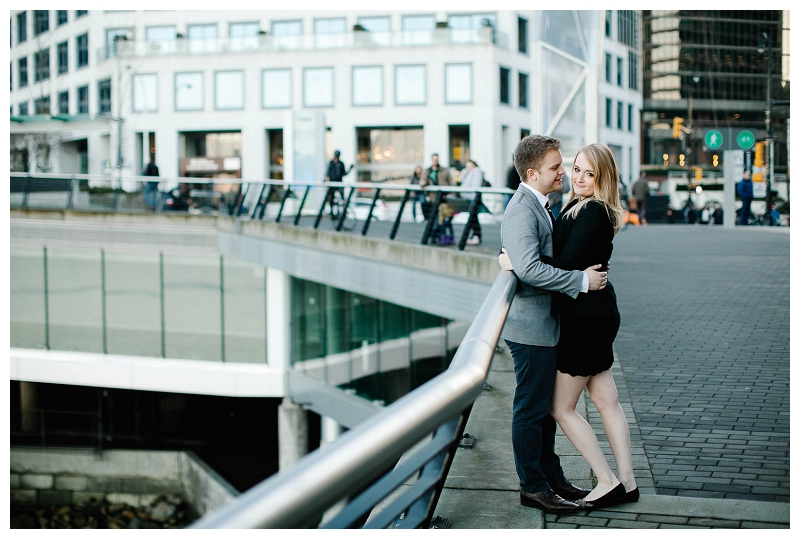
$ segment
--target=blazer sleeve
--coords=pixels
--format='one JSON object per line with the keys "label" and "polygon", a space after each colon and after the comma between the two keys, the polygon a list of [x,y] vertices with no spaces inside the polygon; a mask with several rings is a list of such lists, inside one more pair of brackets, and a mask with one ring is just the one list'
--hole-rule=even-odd
{"label": "blazer sleeve", "polygon": [[[610,223],[605,207],[601,204],[596,202],[589,202],[579,211],[561,254],[557,257],[541,256],[543,262],[556,268],[565,269],[575,269],[580,265],[579,261],[584,257],[587,250],[601,240],[603,235]],[[608,261],[598,260],[592,264],[604,264]]]}
{"label": "blazer sleeve", "polygon": [[530,286],[550,291],[560,292],[574,298],[579,295],[583,281],[583,271],[565,271],[546,264],[541,260],[540,245],[540,226],[546,226],[534,214],[532,209],[522,204],[517,204],[510,207],[505,215],[502,230],[502,241],[514,269],[514,272],[521,282]]}

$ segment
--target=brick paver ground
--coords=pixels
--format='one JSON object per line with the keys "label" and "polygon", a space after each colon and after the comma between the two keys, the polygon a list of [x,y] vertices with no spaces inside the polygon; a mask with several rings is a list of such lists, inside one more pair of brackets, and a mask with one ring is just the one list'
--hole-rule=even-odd
{"label": "brick paver ground", "polygon": [[790,422],[789,379],[789,230],[760,228],[725,230],[720,227],[676,225],[652,225],[622,231],[615,240],[610,279],[616,288],[623,323],[615,343],[657,494],[789,502],[789,426]]}

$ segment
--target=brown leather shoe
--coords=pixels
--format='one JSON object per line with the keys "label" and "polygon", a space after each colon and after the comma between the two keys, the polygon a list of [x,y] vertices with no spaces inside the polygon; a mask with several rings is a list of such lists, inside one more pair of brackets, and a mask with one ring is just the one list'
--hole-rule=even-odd
{"label": "brown leather shoe", "polygon": [[566,500],[551,490],[542,491],[534,493],[530,493],[520,490],[520,502],[522,506],[538,508],[543,511],[551,513],[560,513],[575,512],[580,508],[576,503]]}
{"label": "brown leather shoe", "polygon": [[592,490],[582,489],[574,485],[568,481],[556,484],[552,484],[552,490],[557,494],[567,500],[573,501],[584,498],[590,494]]}

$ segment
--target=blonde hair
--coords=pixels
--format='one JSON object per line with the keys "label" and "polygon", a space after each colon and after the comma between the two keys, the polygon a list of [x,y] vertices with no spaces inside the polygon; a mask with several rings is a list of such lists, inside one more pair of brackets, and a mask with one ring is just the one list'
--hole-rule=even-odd
{"label": "blonde hair", "polygon": [[[594,181],[594,196],[586,198],[565,212],[565,216],[575,218],[581,209],[592,200],[600,202],[605,208],[614,230],[614,235],[618,234],[622,221],[622,210],[618,188],[619,176],[616,161],[609,147],[604,144],[595,143],[583,147],[576,155],[573,165],[573,171],[578,157],[582,152],[589,162],[595,174]],[[568,202],[569,203],[578,196],[573,189]]]}

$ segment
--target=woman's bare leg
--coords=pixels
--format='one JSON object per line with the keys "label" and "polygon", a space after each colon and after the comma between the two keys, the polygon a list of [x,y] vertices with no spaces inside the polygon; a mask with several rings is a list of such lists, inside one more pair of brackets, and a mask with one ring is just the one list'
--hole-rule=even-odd
{"label": "woman's bare leg", "polygon": [[604,429],[614,456],[618,478],[623,484],[628,492],[636,488],[636,483],[632,463],[630,436],[628,423],[623,410],[619,403],[617,389],[613,377],[611,368],[590,378],[587,385],[591,399],[600,414]]}
{"label": "woman's bare leg", "polygon": [[587,501],[596,500],[614,488],[620,483],[615,476],[608,463],[592,428],[588,423],[576,410],[576,405],[582,391],[591,381],[591,377],[576,377],[557,371],[551,403],[551,414],[558,423],[570,441],[589,464],[597,478],[598,484],[586,498]]}

